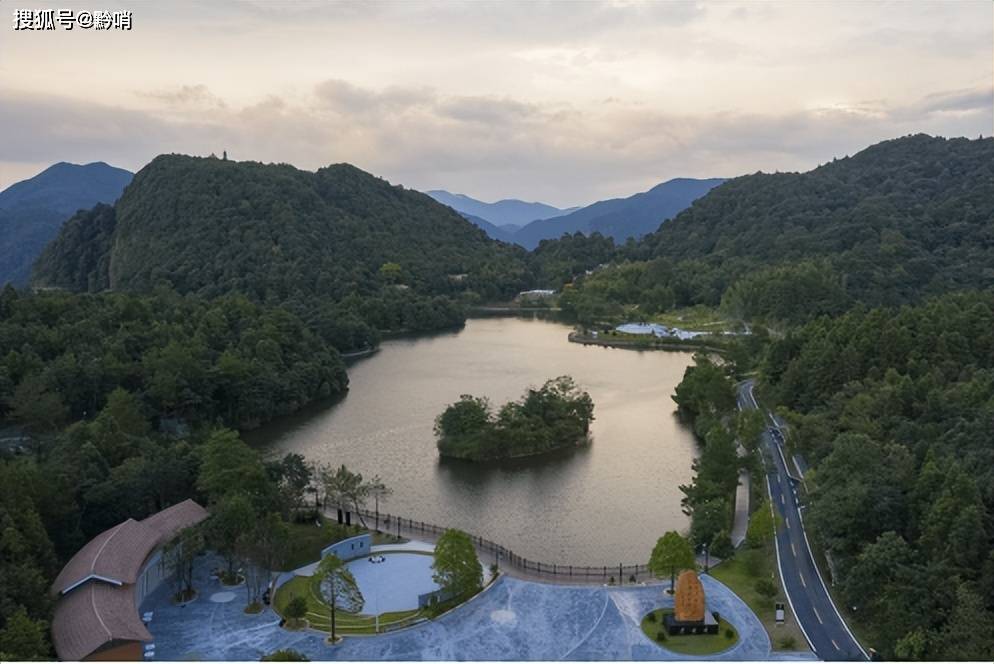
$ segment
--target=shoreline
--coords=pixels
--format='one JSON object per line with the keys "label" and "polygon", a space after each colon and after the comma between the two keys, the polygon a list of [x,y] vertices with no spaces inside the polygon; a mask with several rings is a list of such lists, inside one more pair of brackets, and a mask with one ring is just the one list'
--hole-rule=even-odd
{"label": "shoreline", "polygon": [[650,351],[654,350],[690,352],[698,350],[722,354],[728,350],[702,341],[688,340],[684,341],[678,340],[661,341],[657,339],[651,341],[639,339],[622,339],[614,338],[606,339],[579,333],[574,331],[568,335],[568,341],[582,345],[631,350],[643,350]]}

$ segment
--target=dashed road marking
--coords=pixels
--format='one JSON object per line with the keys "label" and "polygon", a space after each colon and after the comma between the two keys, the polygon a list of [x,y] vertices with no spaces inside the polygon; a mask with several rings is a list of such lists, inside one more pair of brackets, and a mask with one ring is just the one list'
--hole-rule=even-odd
{"label": "dashed road marking", "polygon": [[837,650],[841,651],[840,647],[838,645],[834,639],[831,639],[831,642],[835,648]]}
{"label": "dashed road marking", "polygon": [[824,624],[822,619],[816,608],[813,605],[812,608],[816,617],[819,622],[819,623]]}
{"label": "dashed road marking", "polygon": [[796,557],[797,555],[795,546],[793,542],[791,542],[791,546],[792,554]]}
{"label": "dashed road marking", "polygon": [[798,573],[802,586],[806,588],[806,583],[803,574],[800,572],[798,572]]}

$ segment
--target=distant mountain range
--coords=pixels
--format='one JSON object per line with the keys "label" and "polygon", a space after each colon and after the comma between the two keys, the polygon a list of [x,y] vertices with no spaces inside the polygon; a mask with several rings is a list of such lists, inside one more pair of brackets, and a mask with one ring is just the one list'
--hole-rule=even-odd
{"label": "distant mountain range", "polygon": [[19,285],[27,283],[32,264],[47,243],[57,235],[63,223],[78,210],[91,208],[98,203],[114,203],[134,176],[131,172],[99,162],[82,165],[60,162],[31,178],[12,185],[0,193],[0,285],[10,282]]}
{"label": "distant mountain range", "polygon": [[581,232],[587,235],[597,232],[622,244],[629,238],[637,239],[658,229],[661,223],[673,217],[691,205],[694,201],[725,181],[721,178],[701,179],[678,178],[659,184],[648,191],[625,198],[600,201],[563,216],[534,221],[514,233],[514,241],[530,250],[535,248],[544,239],[556,239],[567,233]]}
{"label": "distant mountain range", "polygon": [[[600,201],[581,208],[560,209],[541,203],[528,203],[513,199],[503,200],[496,203],[487,203],[462,195],[436,190],[427,193],[438,201],[452,207],[494,239],[518,244],[530,250],[535,248],[543,239],[557,239],[564,234],[583,233],[587,235],[597,232],[620,243],[630,238],[639,238],[656,230],[662,222],[674,216],[691,205],[694,201],[725,180],[720,178],[704,179],[677,178],[660,184],[646,192],[636,194],[628,198]],[[529,213],[541,213],[538,217],[526,218]]]}
{"label": "distant mountain range", "polygon": [[538,202],[528,202],[515,199],[505,199],[490,204],[462,194],[454,194],[440,189],[424,192],[437,201],[454,209],[459,212],[488,222],[498,228],[510,225],[519,227],[538,219],[552,218],[563,215],[578,209],[577,207],[563,209]]}

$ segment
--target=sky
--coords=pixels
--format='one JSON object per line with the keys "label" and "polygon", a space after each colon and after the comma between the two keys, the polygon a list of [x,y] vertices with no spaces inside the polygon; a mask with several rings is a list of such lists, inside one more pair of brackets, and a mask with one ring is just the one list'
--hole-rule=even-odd
{"label": "sky", "polygon": [[[803,171],[880,141],[913,133],[972,137],[994,134],[994,4],[988,0],[948,2],[443,2],[153,2],[0,0],[0,189],[60,161],[107,163],[136,171],[159,153],[218,154],[226,150],[230,159],[288,163],[309,170],[344,161],[414,190],[445,189],[482,199],[521,198],[567,207],[632,194],[674,177],[729,177],[757,171]],[[14,9],[131,9],[133,30],[13,31]]]}

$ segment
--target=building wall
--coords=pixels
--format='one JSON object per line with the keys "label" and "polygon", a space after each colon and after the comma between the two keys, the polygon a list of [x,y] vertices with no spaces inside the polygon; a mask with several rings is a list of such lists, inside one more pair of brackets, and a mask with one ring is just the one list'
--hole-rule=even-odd
{"label": "building wall", "polygon": [[322,558],[332,553],[344,561],[346,561],[369,555],[371,551],[371,536],[368,532],[336,543],[329,546],[322,550]]}
{"label": "building wall", "polygon": [[162,556],[162,550],[161,548],[154,551],[146,560],[134,586],[136,607],[140,607],[144,599],[158,588],[162,582],[169,578],[170,574],[163,563]]}
{"label": "building wall", "polygon": [[138,641],[113,641],[103,646],[84,658],[84,661],[143,661],[143,644]]}

